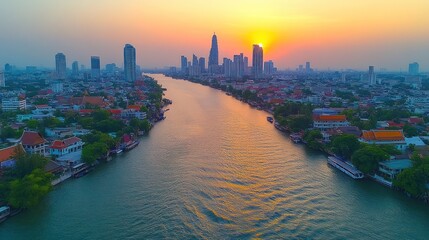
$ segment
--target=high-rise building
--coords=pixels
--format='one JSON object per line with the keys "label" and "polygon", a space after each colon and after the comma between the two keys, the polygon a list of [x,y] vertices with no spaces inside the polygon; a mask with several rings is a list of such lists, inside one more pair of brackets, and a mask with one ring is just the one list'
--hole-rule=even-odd
{"label": "high-rise building", "polygon": [[199,65],[198,58],[194,53],[193,55],[192,62],[192,66],[198,66]]}
{"label": "high-rise building", "polygon": [[209,57],[208,63],[209,73],[215,73],[218,67],[219,63],[218,45],[216,33],[212,37],[212,42]]}
{"label": "high-rise building", "polygon": [[368,80],[370,85],[375,85],[377,80],[376,77],[376,75],[374,71],[374,66],[369,66],[368,76]]}
{"label": "high-rise building", "polygon": [[232,60],[227,58],[223,58],[223,70],[225,77],[231,77],[233,76],[232,72],[233,74],[233,64]]}
{"label": "high-rise building", "polygon": [[77,61],[74,61],[72,64],[72,75],[74,76],[78,76],[79,74],[79,66]]}
{"label": "high-rise building", "polygon": [[126,44],[124,48],[124,70],[125,80],[129,82],[134,82],[136,79],[136,51],[134,47],[130,44]]}
{"label": "high-rise building", "polygon": [[244,73],[244,58],[243,53],[242,53],[238,55],[234,55],[233,62],[233,73],[234,77],[239,78],[243,77]]}
{"label": "high-rise building", "polygon": [[272,60],[265,62],[264,63],[264,74],[268,76],[270,76],[274,74],[274,64]]}
{"label": "high-rise building", "polygon": [[204,57],[200,57],[199,59],[199,63],[200,73],[205,73],[205,59]]}
{"label": "high-rise building", "polygon": [[305,71],[308,73],[312,71],[310,62],[306,62],[305,67]]}
{"label": "high-rise building", "polygon": [[409,74],[412,75],[418,75],[419,73],[419,64],[416,62],[412,63],[410,63],[409,66]]}
{"label": "high-rise building", "polygon": [[5,82],[4,73],[0,71],[0,87],[5,87]]}
{"label": "high-rise building", "polygon": [[91,56],[91,78],[95,79],[99,79],[101,75],[100,66],[100,57],[96,56]]}
{"label": "high-rise building", "polygon": [[183,56],[181,56],[181,72],[184,74],[188,73],[187,72],[187,61],[188,63],[187,57]]}
{"label": "high-rise building", "polygon": [[253,51],[252,68],[252,72],[254,77],[257,78],[261,78],[263,74],[263,50],[262,46],[258,45],[259,44],[254,44],[253,47]]}
{"label": "high-rise building", "polygon": [[65,79],[66,77],[66,56],[62,53],[58,53],[55,55],[56,71],[56,77],[59,79]]}
{"label": "high-rise building", "polygon": [[12,72],[13,68],[13,66],[8,63],[7,62],[4,66],[4,71],[7,73]]}
{"label": "high-rise building", "polygon": [[245,75],[249,75],[250,72],[249,67],[249,62],[248,57],[244,57],[243,60],[244,70],[243,74]]}

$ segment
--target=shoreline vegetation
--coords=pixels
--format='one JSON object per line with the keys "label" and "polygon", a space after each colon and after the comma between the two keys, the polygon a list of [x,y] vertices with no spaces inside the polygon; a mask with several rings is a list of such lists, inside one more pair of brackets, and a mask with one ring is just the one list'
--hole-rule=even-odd
{"label": "shoreline vegetation", "polygon": [[[45,133],[45,128],[73,126],[78,125],[82,128],[88,130],[88,134],[82,136],[81,138],[84,143],[81,156],[81,163],[74,166],[62,167],[61,177],[48,170],[50,162],[55,162],[57,157],[26,153],[22,147],[15,151],[13,167],[3,169],[0,173],[0,205],[10,207],[10,213],[9,217],[15,215],[23,210],[32,208],[41,202],[48,193],[53,190],[55,185],[68,179],[81,177],[100,164],[108,162],[119,153],[131,150],[139,144],[139,137],[147,136],[154,125],[165,118],[164,114],[168,109],[164,108],[173,102],[163,97],[165,89],[153,78],[144,76],[143,84],[145,91],[145,105],[132,105],[140,107],[135,111],[145,114],[144,118],[131,117],[124,119],[115,117],[111,108],[103,108],[87,104],[84,115],[77,111],[55,112],[55,116],[41,121],[31,120],[25,122],[26,128]],[[14,130],[10,128],[2,128],[2,140],[11,137],[19,138],[24,130]],[[137,101],[132,96],[128,96],[128,101],[126,105],[121,102],[115,102],[115,108],[125,108],[132,102]],[[12,119],[11,116],[15,118],[18,113],[7,113],[7,120]],[[61,122],[57,119],[65,119]]]}
{"label": "shoreline vegetation", "polygon": [[[282,103],[270,104],[263,101],[255,91],[234,89],[231,84],[222,85],[217,81],[204,80],[199,78],[189,77],[181,75],[165,74],[165,75],[174,79],[184,80],[210,87],[222,91],[238,100],[248,104],[256,109],[265,111],[273,116],[276,129],[289,135],[292,141],[296,143],[303,143],[309,148],[351,163],[368,178],[386,186],[376,173],[379,163],[393,158],[393,156],[403,154],[392,145],[378,145],[361,142],[357,136],[350,134],[342,134],[330,137],[329,141],[325,140],[323,134],[320,130],[313,128],[312,112],[316,107],[310,104],[288,101]],[[395,190],[403,193],[409,197],[429,203],[429,157],[422,157],[419,153],[415,151],[414,146],[410,146],[407,150],[406,154],[411,155],[410,160],[414,163],[412,167],[404,170],[391,180],[391,188]],[[393,110],[389,110],[371,109],[365,112],[367,119],[363,120],[359,117],[362,113],[360,109],[344,109],[341,114],[345,115],[352,125],[357,127],[362,130],[366,130],[375,129],[377,121],[382,120],[387,120],[385,116],[394,119],[402,117],[410,117],[411,113],[403,109]],[[271,117],[267,117],[267,121],[271,122]],[[414,135],[407,133],[404,128],[404,132],[408,135]]]}

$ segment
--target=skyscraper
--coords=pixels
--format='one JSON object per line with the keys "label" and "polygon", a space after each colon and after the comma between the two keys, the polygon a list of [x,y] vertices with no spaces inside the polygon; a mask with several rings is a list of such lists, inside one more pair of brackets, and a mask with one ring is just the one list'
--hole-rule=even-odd
{"label": "skyscraper", "polygon": [[224,76],[227,77],[232,77],[233,63],[230,59],[226,58],[223,58],[223,68]]}
{"label": "skyscraper", "polygon": [[412,63],[410,63],[409,66],[409,74],[412,75],[418,75],[419,73],[419,64],[416,62]]}
{"label": "skyscraper", "polygon": [[72,64],[72,75],[74,76],[78,76],[79,74],[79,68],[77,60],[76,62],[75,60]]}
{"label": "skyscraper", "polygon": [[217,37],[215,33],[212,38],[212,43],[210,52],[209,57],[208,63],[209,73],[214,73],[218,67],[219,63],[218,46]]}
{"label": "skyscraper", "polygon": [[370,85],[375,85],[376,83],[376,75],[374,71],[374,66],[369,66],[368,76],[368,80]]}
{"label": "skyscraper", "polygon": [[244,65],[244,70],[243,74],[245,75],[249,75],[250,72],[249,67],[249,62],[248,57],[244,57],[243,59]]}
{"label": "skyscraper", "polygon": [[254,77],[257,78],[261,78],[263,74],[263,50],[262,46],[258,45],[259,44],[254,44],[253,47],[253,51],[252,68],[252,72]]}
{"label": "skyscraper", "polygon": [[95,79],[99,79],[101,75],[100,66],[100,57],[96,56],[91,56],[91,78]]}
{"label": "skyscraper", "polygon": [[193,55],[192,62],[192,66],[198,66],[199,65],[198,58],[194,53]]}
{"label": "skyscraper", "polygon": [[264,63],[264,74],[268,76],[270,76],[274,74],[274,64],[272,60],[265,62]]}
{"label": "skyscraper", "polygon": [[0,71],[0,87],[5,87],[5,84],[4,73]]}
{"label": "skyscraper", "polygon": [[310,62],[306,62],[305,67],[305,71],[308,73],[312,71],[311,67]]}
{"label": "skyscraper", "polygon": [[124,68],[125,80],[129,82],[134,82],[136,79],[136,52],[135,48],[131,45],[130,44],[126,44],[124,48]]}
{"label": "skyscraper", "polygon": [[199,60],[199,65],[201,75],[203,73],[205,73],[205,59],[204,57],[200,57]]}
{"label": "skyscraper", "polygon": [[64,54],[62,53],[58,53],[55,55],[56,71],[56,77],[59,79],[65,79],[66,77],[66,58]]}
{"label": "skyscraper", "polygon": [[234,77],[239,78],[243,77],[244,73],[244,58],[243,53],[242,53],[238,55],[234,55],[233,62],[233,73]]}
{"label": "skyscraper", "polygon": [[184,74],[188,73],[187,72],[187,61],[188,63],[187,57],[183,56],[181,56],[181,72]]}

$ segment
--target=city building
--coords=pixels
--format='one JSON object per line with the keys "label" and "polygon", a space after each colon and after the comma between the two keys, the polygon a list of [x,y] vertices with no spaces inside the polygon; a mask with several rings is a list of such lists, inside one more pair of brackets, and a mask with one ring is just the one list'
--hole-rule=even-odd
{"label": "city building", "polygon": [[27,108],[26,103],[26,98],[12,97],[10,98],[2,98],[2,110],[5,111],[15,111],[24,110]]}
{"label": "city building", "polygon": [[0,71],[0,87],[5,87],[6,85],[5,84],[5,80],[4,73]]}
{"label": "city building", "polygon": [[62,53],[58,53],[55,55],[56,71],[56,77],[59,79],[65,79],[66,77],[66,56]]}
{"label": "city building", "polygon": [[62,82],[58,81],[55,81],[51,83],[51,88],[54,93],[62,93],[64,90],[64,86]]}
{"label": "city building", "polygon": [[31,131],[24,131],[19,141],[22,145],[26,152],[30,154],[38,154],[43,155],[47,154],[46,148],[47,144],[47,142],[42,136],[40,133]]}
{"label": "city building", "polygon": [[253,51],[252,68],[252,72],[254,77],[257,78],[261,78],[263,75],[263,49],[261,45],[255,44],[253,46]]}
{"label": "city building", "polygon": [[419,73],[419,64],[416,62],[412,62],[414,63],[410,63],[409,66],[409,74],[412,75],[418,75]]}
{"label": "city building", "polygon": [[15,144],[15,145],[0,149],[0,170],[6,168],[10,168],[14,166],[15,164],[15,156],[17,152],[24,152],[24,150],[21,144]]}
{"label": "city building", "polygon": [[244,57],[243,53],[242,53],[238,55],[234,55],[233,62],[233,74],[235,78],[242,78],[244,74]]}
{"label": "city building", "polygon": [[412,161],[408,159],[396,159],[394,160],[389,160],[380,162],[378,170],[381,174],[381,175],[389,180],[393,180],[396,176],[404,170],[413,166]]}
{"label": "city building", "polygon": [[313,116],[313,127],[321,130],[324,131],[331,129],[350,126],[350,124],[347,120],[345,115],[315,115],[317,116]]}
{"label": "city building", "polygon": [[370,85],[375,85],[377,80],[376,75],[374,71],[374,66],[369,66],[368,76],[368,80]]}
{"label": "city building", "polygon": [[78,76],[79,74],[79,66],[77,61],[74,61],[72,64],[72,75],[74,76]]}
{"label": "city building", "polygon": [[57,157],[65,155],[71,153],[81,151],[84,144],[82,140],[83,139],[81,139],[77,137],[72,137],[62,140],[57,140],[53,141],[49,148],[50,148],[50,154]]}
{"label": "city building", "polygon": [[136,81],[136,52],[135,48],[131,45],[130,44],[126,44],[124,48],[124,66],[125,80],[129,82],[133,82]]}
{"label": "city building", "polygon": [[312,71],[310,62],[306,62],[305,66],[305,70],[308,74],[309,73]]}
{"label": "city building", "polygon": [[405,139],[404,135],[402,130],[372,130],[368,131],[364,130],[362,133],[362,138],[361,136],[360,141],[370,144],[383,145],[393,145],[399,150],[403,151],[405,150],[407,145]]}
{"label": "city building", "polygon": [[223,58],[223,66],[222,64],[224,76],[229,78],[232,77],[233,73],[232,69],[233,67],[233,61],[232,63],[231,59],[225,58]]}
{"label": "city building", "polygon": [[219,64],[219,59],[218,46],[217,37],[215,33],[212,37],[212,42],[209,56],[208,65],[209,73],[214,74],[212,73],[217,73],[218,66]]}
{"label": "city building", "polygon": [[100,57],[96,56],[91,56],[91,78],[94,79],[99,79],[101,75],[100,64]]}
{"label": "city building", "polygon": [[206,69],[205,71],[205,59],[204,57],[200,57],[198,62],[199,62],[198,66],[199,65],[200,72],[201,74],[205,73]]}
{"label": "city building", "polygon": [[271,59],[270,61],[264,62],[264,73],[266,76],[270,76],[274,74],[275,70],[273,61]]}
{"label": "city building", "polygon": [[187,61],[188,63],[187,57],[183,56],[181,56],[181,72],[184,74],[188,73],[187,72]]}

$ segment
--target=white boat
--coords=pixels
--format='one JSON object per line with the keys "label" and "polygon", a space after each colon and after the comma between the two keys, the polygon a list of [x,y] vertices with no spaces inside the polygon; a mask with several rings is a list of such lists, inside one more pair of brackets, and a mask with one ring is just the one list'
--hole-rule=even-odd
{"label": "white boat", "polygon": [[4,221],[10,214],[10,207],[6,206],[2,206],[1,208],[0,206],[0,223]]}
{"label": "white boat", "polygon": [[329,156],[328,159],[328,163],[341,171],[345,173],[354,179],[360,179],[364,178],[364,174],[360,171],[354,166],[351,163],[343,161],[335,157],[331,156]]}

